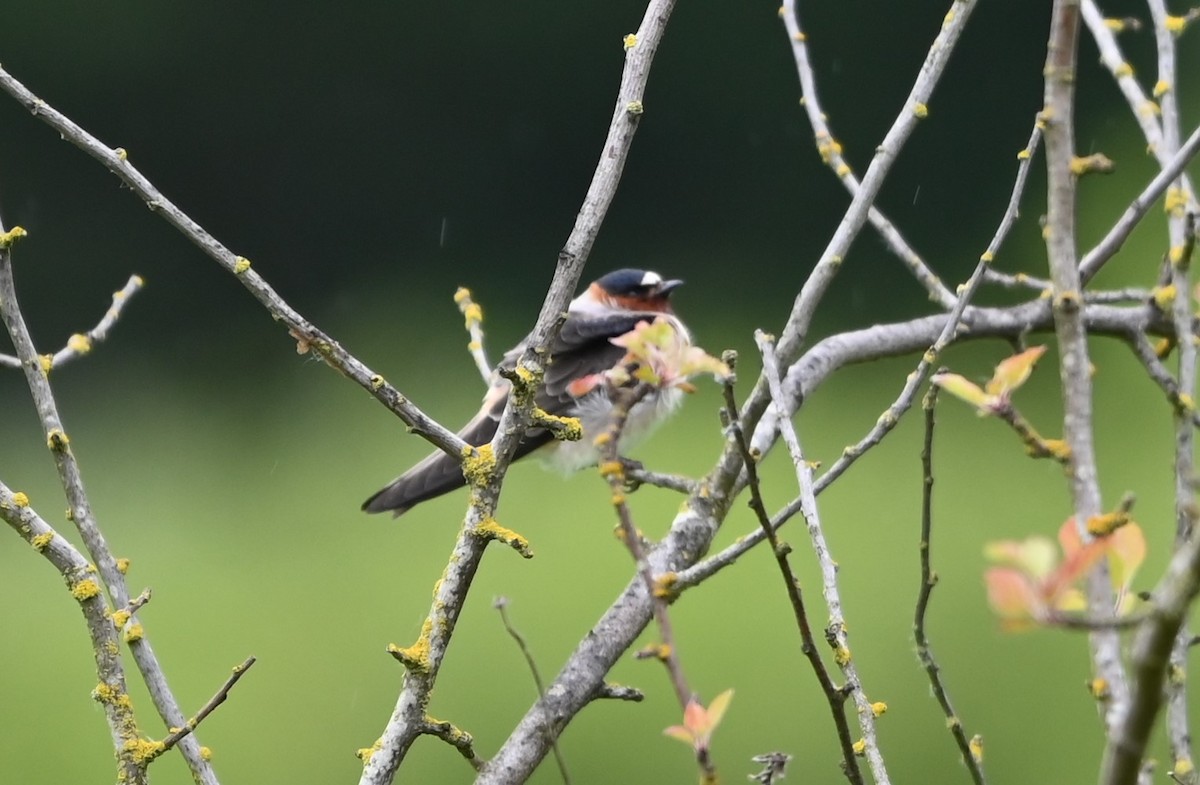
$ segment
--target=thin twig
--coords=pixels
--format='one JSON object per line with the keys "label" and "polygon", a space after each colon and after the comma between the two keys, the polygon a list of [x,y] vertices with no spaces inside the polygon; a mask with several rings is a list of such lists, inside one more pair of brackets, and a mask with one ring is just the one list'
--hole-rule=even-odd
{"label": "thin twig", "polygon": [[1154,347],[1142,332],[1132,332],[1127,337],[1127,343],[1136,357],[1142,364],[1150,379],[1156,383],[1164,393],[1168,401],[1176,412],[1186,412],[1189,420],[1193,428],[1200,427],[1200,411],[1197,411],[1194,405],[1190,406],[1182,399],[1179,384],[1158,357]]}
{"label": "thin twig", "polygon": [[[813,130],[818,152],[823,162],[830,168],[852,197],[857,194],[861,184],[843,155],[842,147],[832,133],[827,115],[820,102],[816,85],[816,77],[808,56],[807,36],[801,29],[798,13],[791,2],[785,2],[781,14],[791,47],[802,94],[801,102]],[[868,209],[867,218],[893,254],[897,256],[929,294],[929,298],[947,310],[954,306],[955,297],[932,270],[916,250],[911,247],[895,225],[874,205]]]}
{"label": "thin twig", "polygon": [[249,260],[234,253],[161,193],[129,160],[126,150],[110,148],[40,98],[0,67],[0,87],[67,140],[98,161],[118,177],[154,211],[239,281],[264,307],[274,319],[286,327],[302,352],[314,351],[325,362],[360,385],[401,419],[410,429],[453,457],[460,458],[465,444],[453,433],[429,417],[388,382],[348,352],[336,341],[298,313],[254,270]]}
{"label": "thin twig", "polygon": [[654,472],[641,467],[626,467],[626,479],[631,482],[640,485],[644,484],[675,491],[684,494],[689,494],[695,491],[697,486],[697,481],[691,478],[680,475],[666,473]]}
{"label": "thin twig", "polygon": [[[679,655],[668,606],[668,599],[671,593],[670,581],[658,582],[647,559],[642,537],[633,520],[626,498],[624,466],[618,451],[619,443],[632,409],[655,389],[643,381],[634,386],[610,390],[612,405],[607,430],[597,438],[596,443],[600,457],[600,472],[610,487],[612,503],[618,517],[619,537],[629,550],[648,595],[653,598],[653,613],[659,629],[660,644],[651,648],[652,655],[666,666],[682,715],[696,698],[686,678]],[[706,745],[697,744],[695,751],[703,782],[717,782],[717,770]]]}
{"label": "thin twig", "polygon": [[[130,595],[125,580],[93,514],[90,502],[48,379],[18,304],[13,278],[10,250],[0,248],[0,313],[22,367],[52,457],[68,502],[70,517],[82,539],[91,561],[96,567],[114,606],[123,607],[130,603]],[[186,720],[167,682],[165,674],[144,632],[141,636],[128,641],[131,653],[159,714],[168,727],[181,727]],[[201,785],[217,785],[217,778],[210,764],[200,753],[200,745],[189,736],[180,747],[194,779]],[[0,221],[0,232],[5,231]]]}
{"label": "thin twig", "polygon": [[473,736],[448,721],[436,720],[427,716],[420,726],[420,732],[440,739],[456,749],[475,771],[480,771],[486,762],[475,753]]}
{"label": "thin twig", "polygon": [[[859,726],[862,732],[861,744],[875,783],[882,785],[890,781],[882,754],[877,743],[875,727],[875,707],[867,697],[849,646],[848,632],[837,581],[837,565],[829,549],[818,513],[812,471],[802,452],[798,438],[790,419],[782,419],[780,423],[780,434],[788,449],[800,490],[803,515],[822,576],[823,595],[829,612],[829,623],[825,630],[826,639],[834,651],[834,659],[846,679],[845,689],[855,702]],[[764,361],[763,373],[767,380],[774,404],[781,411],[786,407],[773,341],[759,330],[755,335]]]}
{"label": "thin twig", "polygon": [[493,370],[487,358],[484,345],[484,333],[482,327],[483,316],[481,307],[473,301],[470,290],[460,286],[453,297],[465,321],[465,328],[468,332],[470,337],[468,349],[485,385],[491,385],[493,378]]}
{"label": "thin twig", "polygon": [[219,706],[227,699],[230,692],[235,685],[256,661],[256,657],[252,656],[239,665],[234,667],[230,675],[222,686],[218,690],[184,726],[172,732],[162,740],[162,746],[152,757],[157,757],[169,750],[190,734]]}
{"label": "thin twig", "polygon": [[[733,391],[734,378],[730,377],[724,384],[724,417],[728,422],[728,430],[742,453],[748,478],[747,486],[751,497],[750,505],[769,544],[784,584],[801,640],[801,653],[809,662],[827,703],[842,753],[842,770],[849,782],[861,785],[863,778],[854,749],[854,743],[845,712],[846,693],[834,683],[820,655],[805,606],[799,580],[792,571],[788,558],[791,548],[778,540],[763,501],[757,469],[757,457],[750,452],[748,441],[738,418],[738,409]],[[760,331],[755,337],[761,351],[770,351]]]}
{"label": "thin twig", "polygon": [[986,274],[1015,223],[1035,152],[1041,136],[1041,131],[1036,122],[1025,148],[1029,155],[1021,157],[1008,203],[995,232],[968,280],[957,289],[958,293],[945,325],[938,337],[922,356],[913,372],[908,375],[899,395],[879,417],[866,435],[853,445],[846,447],[836,461],[821,476],[819,481],[824,485],[831,484],[868,450],[877,445],[896,427],[904,414],[911,409],[919,389],[933,369],[945,348],[955,339],[967,308],[985,279]]}
{"label": "thin twig", "polygon": [[1189,163],[1200,151],[1200,126],[1198,126],[1179,149],[1163,163],[1163,168],[1146,186],[1109,230],[1099,243],[1084,255],[1079,265],[1081,279],[1084,284],[1088,283],[1105,263],[1115,255],[1128,237],[1157,201],[1181,174]]}
{"label": "thin twig", "polygon": [[939,387],[931,385],[923,400],[925,419],[924,439],[921,459],[923,479],[922,488],[921,529],[919,547],[921,582],[914,614],[913,630],[918,657],[930,681],[932,692],[946,718],[946,726],[959,749],[963,762],[976,785],[984,785],[985,779],[981,757],[975,754],[959,717],[953,707],[941,675],[941,669],[929,643],[926,631],[926,615],[932,592],[938,581],[938,577],[931,567],[933,466],[933,440],[935,420],[935,411]]}
{"label": "thin twig", "polygon": [[[66,363],[89,353],[94,346],[106,339],[109,331],[118,320],[125,305],[133,295],[143,287],[145,281],[139,276],[133,274],[121,290],[114,292],[112,299],[112,304],[98,324],[86,333],[78,333],[71,336],[64,347],[51,356],[43,358],[43,364],[48,366],[47,370],[57,368]],[[0,353],[0,367],[20,368],[20,361],[17,357]]]}
{"label": "thin twig", "polygon": [[[507,614],[507,607],[508,601],[506,597],[497,597],[493,602],[493,607],[498,611],[504,628],[513,639],[526,662],[535,684],[539,699],[543,699],[545,695],[545,689],[543,681],[536,663],[524,637],[512,625]],[[565,760],[557,743],[557,735],[554,727],[549,727],[545,729],[549,738],[549,742],[563,781],[566,785],[570,785],[570,777]]]}

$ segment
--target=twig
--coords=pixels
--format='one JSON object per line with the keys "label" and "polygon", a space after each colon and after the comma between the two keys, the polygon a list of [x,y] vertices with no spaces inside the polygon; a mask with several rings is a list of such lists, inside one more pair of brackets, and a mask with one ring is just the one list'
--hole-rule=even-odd
{"label": "twig", "polygon": [[634,560],[636,568],[654,602],[655,617],[660,629],[661,646],[655,648],[655,654],[667,668],[680,708],[684,709],[695,695],[688,685],[679,660],[666,600],[669,595],[668,586],[659,586],[648,563],[641,533],[634,523],[626,499],[624,466],[618,451],[619,442],[632,408],[653,391],[648,384],[642,383],[635,386],[611,391],[612,406],[608,428],[597,440],[600,462],[600,471],[611,491],[611,501],[618,518],[618,536],[626,546]]}
{"label": "twig", "polygon": [[[918,124],[927,114],[930,98],[976,5],[976,0],[955,0],[932,44],[901,110],[876,150],[842,219],[796,298],[778,342],[778,351],[781,362],[790,362],[804,342],[818,303],[822,299],[868,216],[869,211],[901,149]],[[747,405],[751,414],[768,399],[764,381],[760,381]],[[796,18],[795,0],[784,0],[781,11],[785,21]]]}
{"label": "twig", "polygon": [[1200,413],[1194,406],[1188,406],[1181,397],[1179,384],[1166,367],[1158,358],[1154,348],[1142,332],[1132,332],[1127,337],[1127,343],[1136,357],[1142,364],[1150,379],[1156,383],[1164,393],[1168,401],[1176,412],[1187,412],[1192,427],[1200,427]]}
{"label": "twig", "polygon": [[470,290],[460,286],[453,297],[465,320],[465,328],[468,332],[470,337],[468,349],[480,373],[485,385],[491,384],[493,377],[493,370],[487,358],[484,346],[484,333],[482,327],[483,316],[481,307],[473,301]]}
{"label": "twig", "polygon": [[0,67],[0,87],[67,140],[97,160],[119,178],[153,210],[238,280],[295,339],[301,352],[313,351],[328,364],[357,383],[399,417],[410,429],[455,458],[459,458],[465,445],[456,435],[429,417],[388,382],[344,349],[341,345],[294,310],[253,268],[249,260],[232,252],[160,192],[129,160],[126,150],[109,148],[77,124],[36,96]]}
{"label": "twig", "polygon": [[[907,376],[901,391],[893,402],[878,418],[866,435],[853,445],[847,447],[833,464],[821,476],[820,481],[824,486],[833,482],[867,451],[881,442],[913,405],[918,391],[936,364],[942,352],[955,338],[966,310],[985,278],[986,274],[1012,228],[1019,213],[1019,205],[1027,182],[1032,161],[1041,136],[1041,131],[1036,122],[1025,149],[1030,154],[1021,158],[1008,203],[995,232],[968,280],[958,288],[958,293],[945,325],[937,338],[922,356],[913,372]],[[770,413],[763,419],[770,422]]]}
{"label": "twig", "polygon": [[[820,655],[804,603],[799,580],[792,571],[788,558],[791,548],[778,540],[762,498],[757,468],[757,457],[750,452],[748,441],[738,418],[738,410],[733,392],[734,379],[730,377],[724,384],[724,419],[728,421],[728,430],[743,456],[748,478],[747,486],[751,496],[750,505],[768,542],[783,581],[801,639],[801,653],[808,661],[825,697],[843,756],[842,765],[843,773],[850,782],[861,785],[863,779],[854,748],[854,742],[845,713],[846,693],[834,683]],[[760,330],[756,335],[756,342],[764,356],[764,364],[768,362],[766,354],[772,348]]]}
{"label": "twig", "polygon": [[[1195,415],[1197,352],[1194,341],[1184,340],[1177,344],[1179,395],[1185,405],[1175,407],[1174,493],[1175,497],[1175,545],[1178,549],[1191,537],[1194,518],[1195,431],[1193,423]],[[1190,263],[1195,240],[1196,200],[1192,194],[1190,213],[1183,204],[1168,204],[1169,269],[1170,281],[1175,293],[1170,310],[1177,330],[1188,331],[1192,322]],[[1177,156],[1180,146],[1180,120],[1174,86],[1177,82],[1175,34],[1169,28],[1170,16],[1164,0],[1148,0],[1155,36],[1159,72],[1157,85],[1166,87],[1159,97],[1163,135],[1163,154]],[[1180,761],[1193,762],[1193,756],[1186,685],[1188,674],[1187,640],[1191,636],[1185,624],[1181,624],[1169,655],[1170,676],[1163,685],[1167,705],[1166,726],[1173,761],[1178,768]],[[1173,184],[1176,194],[1185,193],[1189,184],[1183,173]]]}
{"label": "twig", "polygon": [[[528,378],[515,383],[492,444],[470,451],[464,469],[472,488],[472,500],[443,578],[439,582],[415,652],[419,655],[408,670],[393,712],[371,755],[366,760],[359,785],[386,785],[391,782],[425,720],[425,709],[486,544],[498,534],[518,536],[500,527],[493,517],[508,464],[533,416],[534,394],[549,346],[558,332],[567,303],[577,287],[584,266],[622,174],[635,133],[645,110],[642,100],[650,68],[674,6],[674,0],[650,0],[638,32],[625,38],[625,65],[608,134],[581,209],[559,257],[558,264],[524,354],[517,362]],[[526,726],[531,736],[515,759],[505,747],[480,769],[479,783],[523,779],[550,749],[542,729],[549,724],[538,719]]]}
{"label": "twig", "polygon": [[[853,198],[861,185],[842,153],[842,147],[831,132],[827,116],[820,102],[816,85],[816,78],[808,57],[807,36],[801,29],[798,13],[792,2],[785,2],[781,14],[792,50],[802,94],[801,102],[814,133],[818,153]],[[867,218],[889,248],[904,264],[929,294],[930,299],[946,309],[953,308],[955,297],[921,257],[908,243],[895,225],[874,205],[868,209]]]}
{"label": "twig", "polygon": [[679,475],[649,471],[643,467],[626,467],[625,471],[627,480],[638,485],[644,484],[675,491],[684,494],[689,494],[696,490],[697,483],[694,479]]}
{"label": "twig", "polygon": [[[945,314],[936,314],[902,322],[881,324],[828,337],[815,344],[789,370],[783,384],[787,407],[783,415],[790,417],[800,403],[821,386],[831,375],[845,366],[923,351],[940,336],[951,318]],[[1041,299],[1010,308],[973,308],[964,314],[965,329],[956,333],[955,342],[991,339],[1018,340],[1033,332],[1043,332],[1053,328],[1050,302]],[[1134,308],[1107,306],[1086,306],[1083,314],[1089,333],[1129,340],[1131,334],[1173,335],[1173,325],[1154,308],[1144,305]],[[757,526],[722,551],[710,555],[679,573],[677,586],[684,588],[696,585],[735,561],[766,538]],[[798,496],[772,517],[772,526],[777,528],[800,512],[802,500]],[[815,479],[814,492],[819,495],[829,484],[830,471]],[[770,424],[765,418],[759,428],[764,431]]]}
{"label": "twig", "polygon": [[190,734],[219,706],[225,701],[234,686],[257,660],[252,655],[241,664],[233,668],[231,674],[219,689],[184,726],[173,731],[163,739],[161,748],[152,757],[157,757],[169,750]]}
{"label": "twig", "polygon": [[[140,785],[147,784],[146,761],[138,755],[143,749],[137,728],[137,724],[127,690],[116,629],[112,623],[105,596],[95,579],[95,572],[83,555],[35,512],[25,494],[14,492],[0,481],[0,517],[58,570],[83,613],[91,643],[98,681],[92,695],[102,706],[109,729],[118,765],[117,781]],[[0,260],[7,253],[0,249]]]}
{"label": "twig", "polygon": [[485,763],[475,752],[473,736],[447,721],[437,720],[427,716],[420,726],[420,732],[440,739],[456,749],[475,771],[479,771]]}
{"label": "twig", "polygon": [[1084,284],[1088,283],[1105,263],[1114,256],[1132,232],[1159,198],[1181,174],[1189,163],[1200,151],[1200,126],[1198,126],[1179,149],[1164,162],[1162,169],[1133,201],[1100,242],[1080,260],[1080,278]]}
{"label": "twig", "polygon": [[[1048,178],[1046,245],[1053,290],[1053,309],[1060,356],[1060,373],[1064,403],[1064,438],[1070,450],[1069,473],[1075,520],[1082,530],[1088,520],[1102,512],[1093,437],[1091,369],[1083,314],[1082,281],[1077,258],[1076,233],[1076,178],[1070,167],[1074,158],[1074,110],[1077,52],[1080,21],[1079,0],[1054,0],[1046,64],[1043,114]],[[1104,706],[1104,726],[1110,731],[1129,706],[1129,686],[1122,663],[1119,636],[1110,629],[1090,633],[1093,666],[1109,687],[1109,699]],[[1111,588],[1107,563],[1101,562],[1088,574],[1086,591],[1089,611],[1093,613],[1111,605]]]}
{"label": "twig", "polygon": [[[536,687],[539,699],[543,699],[545,695],[544,683],[536,663],[524,637],[512,626],[507,614],[508,599],[504,597],[497,597],[493,602],[493,607],[498,611],[504,628],[516,643],[528,666]],[[570,781],[569,771],[557,742],[556,730],[552,727],[547,727],[546,731],[552,751],[559,769],[563,782],[569,785]]]}
{"label": "twig", "polygon": [[974,754],[971,743],[964,730],[961,719],[954,710],[941,675],[941,670],[929,643],[926,631],[926,615],[932,591],[939,579],[931,567],[933,466],[933,439],[935,420],[935,410],[939,387],[931,385],[923,400],[925,416],[925,430],[921,459],[923,476],[922,489],[921,527],[919,547],[921,582],[914,614],[913,630],[918,657],[928,676],[933,694],[946,718],[946,726],[959,749],[963,762],[976,785],[982,785],[986,782],[980,757]]}
{"label": "twig", "polygon": [[641,691],[635,688],[627,686],[608,683],[603,683],[594,691],[593,699],[598,700],[617,700],[635,702],[640,702],[644,700],[645,696]]}
{"label": "twig", "polygon": [[[1081,15],[1100,51],[1101,61],[1111,72],[1147,142],[1147,152],[1154,156],[1164,171],[1168,168],[1169,153],[1163,148],[1164,133],[1158,119],[1160,109],[1156,103],[1146,95],[1134,74],[1133,69],[1123,55],[1113,30],[1109,28],[1103,15],[1094,0],[1081,0]],[[1186,198],[1190,210],[1196,210],[1196,195],[1189,180],[1185,177]],[[1175,90],[1175,84],[1163,84],[1164,89]],[[1176,174],[1168,179],[1173,180],[1180,175]]]}
{"label": "twig", "polygon": [[[83,541],[91,560],[96,566],[114,606],[123,607],[131,603],[128,588],[93,514],[83,483],[81,472],[73,454],[51,387],[19,307],[13,280],[10,251],[6,248],[0,251],[0,313],[21,365],[69,506],[70,516]],[[186,721],[147,638],[144,634],[128,641],[131,652],[158,712],[168,727],[181,727]],[[209,762],[201,756],[198,742],[189,736],[180,747],[194,779],[201,785],[218,785],[216,776]],[[0,83],[5,75],[0,70]]]}
{"label": "twig", "polygon": [[[801,509],[821,572],[823,594],[829,613],[829,622],[824,634],[834,651],[834,659],[846,679],[845,689],[855,704],[862,736],[861,743],[875,783],[882,785],[890,781],[876,738],[875,725],[875,708],[867,697],[851,653],[837,580],[837,566],[826,541],[818,513],[811,469],[804,456],[790,418],[780,420],[780,434],[788,449],[800,489]],[[767,379],[774,404],[780,411],[785,408],[784,396],[772,340],[760,331],[755,335],[763,358],[763,374]]]}
{"label": "twig", "polygon": [[[98,324],[86,333],[72,335],[65,346],[53,355],[42,359],[48,370],[59,367],[68,362],[89,353],[95,345],[104,341],[109,331],[118,320],[125,305],[131,297],[141,289],[145,282],[140,276],[132,275],[122,289],[113,294],[112,304]],[[0,367],[20,368],[20,361],[17,357],[0,353]]]}
{"label": "twig", "polygon": [[1138,630],[1132,645],[1132,666],[1135,676],[1126,710],[1110,728],[1101,768],[1100,785],[1116,785],[1134,781],[1140,768],[1150,733],[1163,698],[1162,688],[1171,653],[1188,611],[1200,588],[1200,537],[1192,535],[1175,552],[1164,576],[1153,593],[1156,603],[1154,615]]}

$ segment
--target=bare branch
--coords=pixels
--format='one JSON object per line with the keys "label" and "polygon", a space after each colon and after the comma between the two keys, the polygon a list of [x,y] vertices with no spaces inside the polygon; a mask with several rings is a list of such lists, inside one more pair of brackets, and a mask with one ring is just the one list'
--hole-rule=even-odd
{"label": "bare branch", "polygon": [[255,657],[251,656],[241,664],[233,668],[231,674],[225,682],[211,698],[201,708],[193,718],[189,719],[186,725],[173,731],[162,740],[162,745],[153,757],[157,757],[174,747],[177,743],[190,734],[219,706],[226,700],[233,687],[256,661]]}
{"label": "bare branch", "polygon": [[461,286],[454,295],[454,299],[465,319],[465,328],[468,332],[470,337],[468,349],[480,373],[485,385],[489,385],[493,377],[493,370],[487,358],[484,346],[484,333],[482,327],[483,316],[481,307],[473,301],[470,290]]}
{"label": "bare branch", "polygon": [[301,352],[313,351],[332,367],[356,382],[394,413],[415,432],[455,458],[459,458],[465,445],[457,436],[426,415],[380,375],[374,372],[288,305],[279,295],[253,268],[249,260],[232,252],[161,193],[129,160],[126,150],[109,148],[74,122],[39,98],[0,67],[0,87],[67,140],[97,160],[130,187],[148,206],[237,279],[296,340]]}
{"label": "bare branch", "polygon": [[[835,139],[828,122],[828,117],[820,102],[816,85],[816,78],[809,59],[806,35],[801,29],[798,11],[792,2],[785,2],[780,12],[791,46],[802,94],[801,102],[814,133],[817,149],[822,161],[827,164],[853,198],[860,188],[860,182],[843,155],[842,145]],[[908,268],[918,282],[928,291],[930,299],[946,309],[953,307],[956,299],[916,250],[911,247],[895,225],[876,206],[870,206],[867,213],[868,220],[877,231],[887,246]]]}
{"label": "bare branch", "polygon": [[[47,371],[89,353],[95,345],[104,341],[109,331],[118,320],[125,305],[131,297],[143,287],[145,281],[139,276],[133,274],[122,289],[113,294],[112,304],[99,323],[86,333],[77,333],[71,336],[65,346],[53,355],[41,358],[43,365],[47,366]],[[20,368],[20,360],[16,357],[0,353],[0,367]]]}
{"label": "bare branch", "polygon": [[[815,344],[788,371],[783,386],[787,407],[781,416],[791,417],[802,402],[838,370],[846,366],[922,351],[938,338],[950,320],[950,315],[936,314],[903,322],[883,324],[830,336]],[[955,342],[995,339],[1016,340],[1032,332],[1045,331],[1053,327],[1050,303],[1041,299],[1010,308],[969,308],[963,315],[963,326],[955,336]],[[1083,314],[1089,333],[1127,339],[1131,332],[1171,336],[1173,327],[1158,310],[1146,305],[1129,308],[1101,305],[1087,305]],[[757,527],[720,552],[710,555],[679,573],[678,585],[682,588],[696,585],[735,561],[743,554],[764,540],[763,532]],[[800,511],[801,499],[797,497],[771,519],[776,529]],[[831,482],[831,471],[827,471],[814,482],[814,492],[819,495]],[[765,439],[773,423],[764,418],[756,433]]]}
{"label": "bare branch", "polygon": [[[96,566],[114,605],[122,608],[130,604],[130,596],[123,576],[94,517],[83,483],[81,472],[70,447],[70,440],[64,428],[50,384],[23,317],[17,300],[9,249],[0,247],[0,313],[20,362],[69,506],[70,517],[82,538],[91,560]],[[184,726],[185,720],[148,639],[144,634],[126,640],[160,716],[169,727]],[[210,764],[200,753],[199,744],[190,736],[180,747],[195,780],[202,785],[217,785],[216,776]],[[6,75],[0,70],[0,84]]]}
{"label": "bare branch", "polygon": [[[751,454],[747,437],[740,425],[731,377],[724,385],[725,417],[729,423],[728,428],[735,443],[741,450],[748,478],[747,486],[751,497],[750,505],[768,542],[783,581],[801,639],[801,653],[808,660],[828,705],[842,753],[842,769],[849,782],[861,785],[863,779],[854,748],[854,743],[845,714],[845,693],[841,687],[835,685],[819,653],[804,602],[799,580],[792,571],[788,558],[792,548],[778,540],[763,501],[757,469],[758,456]],[[764,366],[777,376],[778,368],[773,355],[773,347],[769,339],[759,331],[756,335],[756,341],[763,356]]]}
{"label": "bare branch", "polygon": [[[485,546],[493,539],[520,537],[496,523],[494,515],[504,477],[518,444],[534,416],[534,392],[541,377],[547,350],[560,328],[566,305],[577,287],[582,270],[614,194],[645,107],[642,100],[650,68],[674,6],[674,0],[650,0],[638,32],[625,37],[625,67],[606,141],[579,215],[559,257],[558,264],[537,321],[526,342],[526,349],[517,362],[524,373],[515,381],[492,444],[466,451],[464,471],[472,488],[472,499],[444,577],[440,580],[420,638],[414,648],[421,656],[409,667],[394,710],[380,738],[365,761],[360,785],[384,785],[391,782],[426,717],[425,708]],[[509,763],[499,754],[481,770],[480,782],[504,772]],[[539,737],[532,755],[524,760],[531,766],[547,752],[546,739]],[[560,721],[554,718],[536,723],[534,734]],[[589,696],[595,688],[594,683],[586,690]]]}
{"label": "bare branch", "polygon": [[[507,615],[507,608],[508,600],[504,597],[498,597],[493,602],[493,606],[498,612],[505,629],[513,639],[526,662],[536,687],[539,699],[544,698],[545,693],[544,683],[536,663],[523,635],[514,628]],[[548,727],[546,730],[551,748],[560,772],[563,782],[569,785],[570,777],[563,755],[557,743],[556,733],[554,727]]]}
{"label": "bare branch", "polygon": [[946,725],[960,752],[964,764],[976,785],[983,785],[986,781],[982,765],[982,756],[976,755],[963,727],[961,719],[954,710],[941,675],[941,669],[929,643],[926,631],[926,614],[932,592],[938,581],[938,577],[931,567],[933,466],[933,439],[935,420],[935,411],[939,387],[931,385],[923,400],[925,419],[924,441],[921,456],[923,474],[922,491],[921,526],[919,549],[921,573],[921,582],[915,609],[913,628],[918,657],[929,678],[932,692],[946,719]]}
{"label": "bare branch", "polygon": [[[34,511],[24,493],[15,492],[0,481],[0,517],[58,570],[83,613],[91,642],[98,680],[92,696],[103,708],[118,764],[117,780],[135,785],[147,785],[148,754],[156,749],[155,745],[140,738],[119,653],[119,642],[104,593],[95,579],[95,570],[84,556]],[[0,249],[0,266],[7,266],[7,252]]]}
{"label": "bare branch", "polygon": [[[876,738],[875,728],[876,706],[868,699],[853,659],[837,581],[837,567],[826,540],[817,508],[811,468],[805,459],[790,418],[780,420],[780,433],[788,449],[800,489],[801,509],[821,572],[823,594],[829,613],[829,621],[825,631],[826,639],[834,651],[834,659],[846,679],[845,689],[855,702],[859,726],[862,732],[861,744],[875,783],[884,785],[890,781]],[[785,409],[785,398],[772,342],[760,332],[757,337],[764,360],[763,374],[768,381],[772,399],[777,409]]]}

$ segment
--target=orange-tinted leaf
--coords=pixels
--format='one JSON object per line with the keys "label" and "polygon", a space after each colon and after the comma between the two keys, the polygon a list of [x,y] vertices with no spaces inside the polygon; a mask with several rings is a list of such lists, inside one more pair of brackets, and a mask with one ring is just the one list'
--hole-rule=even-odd
{"label": "orange-tinted leaf", "polygon": [[979,387],[961,375],[948,373],[936,373],[931,378],[931,382],[952,395],[976,407],[981,413],[986,413],[987,408],[993,401],[992,397],[988,395]]}
{"label": "orange-tinted leaf", "polygon": [[1000,541],[990,542],[985,545],[985,557],[994,562],[1015,568],[1026,575],[1040,580],[1051,574],[1058,564],[1058,554],[1053,542],[1047,538],[1039,536],[1033,536],[1021,541]]}
{"label": "orange-tinted leaf", "polygon": [[1029,377],[1036,363],[1046,351],[1045,345],[1028,349],[1020,353],[1007,358],[997,365],[991,380],[984,386],[988,395],[999,397],[1006,397],[1025,383]]}
{"label": "orange-tinted leaf", "polygon": [[1044,589],[1044,595],[1049,602],[1054,602],[1058,596],[1083,577],[1102,559],[1109,549],[1109,542],[1105,539],[1095,539],[1066,556],[1062,565],[1046,582]]}
{"label": "orange-tinted leaf", "polygon": [[1072,515],[1060,527],[1058,534],[1059,542],[1065,556],[1069,558],[1075,553],[1083,547],[1082,537],[1078,528],[1075,523],[1075,519]]}
{"label": "orange-tinted leaf", "polygon": [[1133,578],[1145,557],[1147,548],[1144,533],[1138,523],[1130,522],[1110,535],[1109,559],[1114,587],[1126,591],[1131,585]]}
{"label": "orange-tinted leaf", "polygon": [[675,725],[664,729],[663,733],[671,738],[678,740],[690,746],[694,746],[695,738],[692,733],[682,726]]}
{"label": "orange-tinted leaf", "polygon": [[711,734],[719,725],[732,699],[734,693],[732,689],[728,689],[721,693],[712,700],[708,708],[708,732]]}
{"label": "orange-tinted leaf", "polygon": [[1001,567],[987,569],[984,575],[989,604],[997,615],[1006,620],[1021,620],[1034,618],[1042,610],[1042,603],[1036,591],[1026,575],[1017,569]]}

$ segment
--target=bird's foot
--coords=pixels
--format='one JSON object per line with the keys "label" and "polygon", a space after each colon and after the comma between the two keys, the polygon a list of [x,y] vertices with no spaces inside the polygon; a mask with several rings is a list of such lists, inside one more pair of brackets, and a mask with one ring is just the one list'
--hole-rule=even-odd
{"label": "bird's foot", "polygon": [[633,459],[623,457],[619,457],[625,479],[623,485],[626,493],[631,493],[639,489],[644,482],[640,479],[636,478],[632,475],[643,473],[644,469],[644,463]]}

